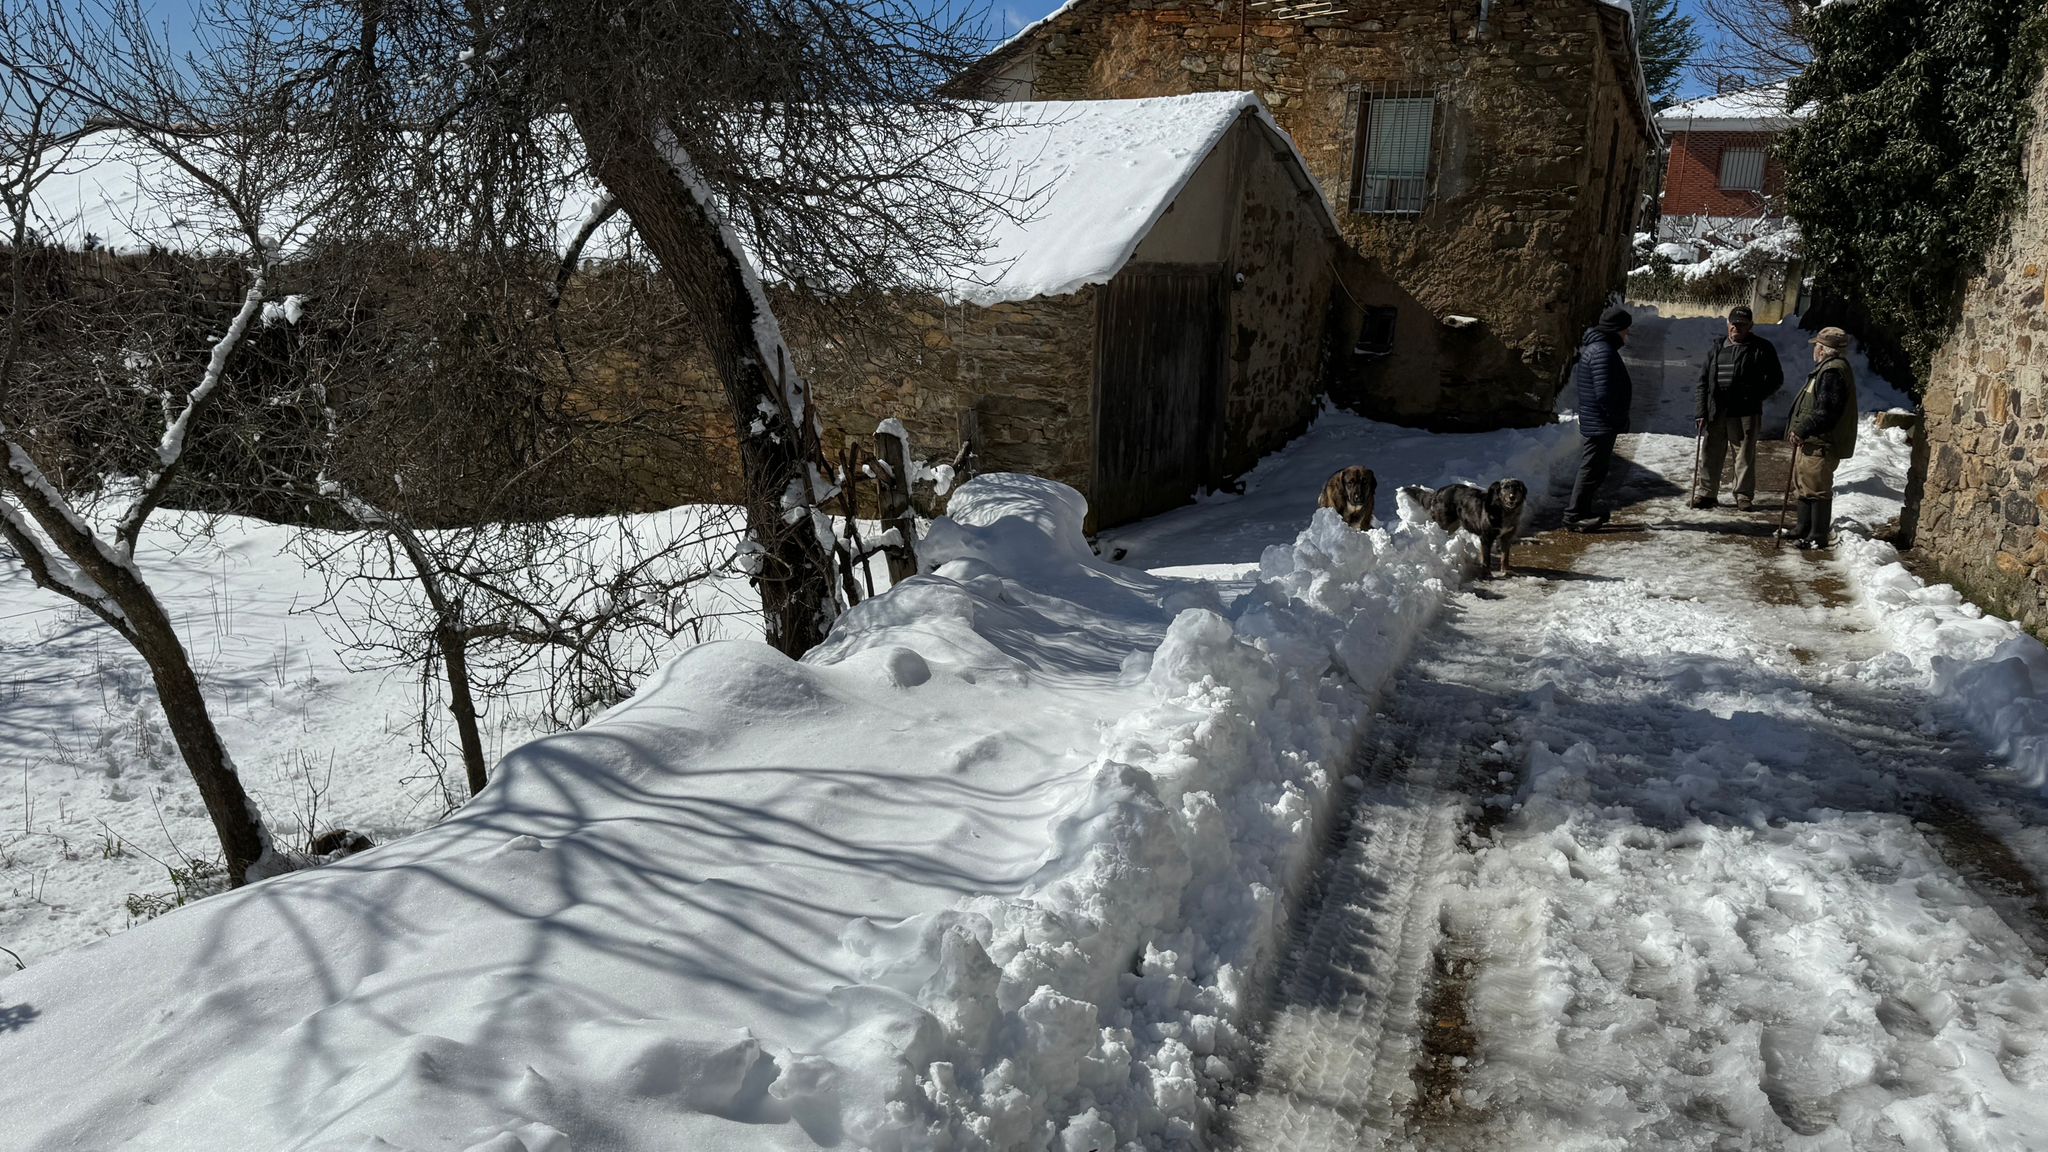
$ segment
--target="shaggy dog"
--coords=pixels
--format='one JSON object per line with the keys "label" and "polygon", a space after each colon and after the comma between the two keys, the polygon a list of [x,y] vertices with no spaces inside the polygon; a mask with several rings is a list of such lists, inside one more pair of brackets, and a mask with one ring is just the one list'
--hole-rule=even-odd
{"label": "shaggy dog", "polygon": [[1372,512],[1376,491],[1376,477],[1370,469],[1360,466],[1349,466],[1336,473],[1326,482],[1318,501],[1318,507],[1335,509],[1342,519],[1353,528],[1364,531],[1372,528]]}
{"label": "shaggy dog", "polygon": [[1468,484],[1455,484],[1434,490],[1410,486],[1400,490],[1423,507],[1438,526],[1448,532],[1464,529],[1480,539],[1482,547],[1482,561],[1489,575],[1494,572],[1492,553],[1497,542],[1500,554],[1499,575],[1510,574],[1509,552],[1520,532],[1527,492],[1526,485],[1516,479],[1504,479],[1483,490]]}

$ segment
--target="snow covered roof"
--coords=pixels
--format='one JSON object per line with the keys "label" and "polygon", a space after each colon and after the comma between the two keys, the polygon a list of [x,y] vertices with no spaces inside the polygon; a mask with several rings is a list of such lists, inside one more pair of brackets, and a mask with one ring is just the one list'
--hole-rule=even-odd
{"label": "snow covered roof", "polygon": [[125,133],[107,131],[79,140],[38,187],[31,206],[34,219],[52,242],[83,247],[102,246],[119,251],[146,251],[153,247],[181,251],[214,251],[241,247],[234,222],[207,197],[199,194],[192,181],[157,153]]}
{"label": "snow covered roof", "polygon": [[1669,133],[1697,131],[1781,131],[1807,116],[1805,108],[1786,112],[1787,84],[1779,83],[1674,104],[1657,115],[1658,126]]}
{"label": "snow covered roof", "polygon": [[1127,100],[1021,102],[998,105],[996,123],[971,144],[986,158],[980,177],[990,190],[1016,189],[1023,200],[1017,217],[992,220],[987,246],[972,265],[960,269],[944,294],[970,303],[987,304],[1068,293],[1112,279],[1232,126],[1248,114],[1287,148],[1305,189],[1314,188],[1329,231],[1337,231],[1334,215],[1292,143],[1257,96],[1243,91]]}
{"label": "snow covered roof", "polygon": [[[961,133],[951,169],[987,202],[1004,206],[988,215],[983,249],[948,272],[934,287],[949,301],[984,305],[1073,292],[1114,278],[1233,125],[1250,115],[1292,159],[1301,188],[1314,190],[1328,229],[1336,233],[1335,216],[1290,140],[1255,93],[1217,92],[1133,100],[1021,102],[992,105],[985,127]],[[53,240],[77,246],[90,240],[118,250],[231,250],[238,245],[229,221],[208,218],[206,197],[179,193],[190,182],[154,153],[131,139],[112,134],[84,141],[38,193],[36,211]],[[565,241],[589,211],[594,193],[574,181],[558,212]],[[623,238],[625,223],[617,221],[586,250],[595,256]],[[293,230],[288,223],[280,230],[289,249]]]}

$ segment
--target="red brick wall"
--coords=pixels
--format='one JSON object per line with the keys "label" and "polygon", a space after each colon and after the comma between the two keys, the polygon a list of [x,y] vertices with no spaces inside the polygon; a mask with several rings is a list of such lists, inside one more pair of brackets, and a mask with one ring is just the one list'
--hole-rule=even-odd
{"label": "red brick wall", "polygon": [[1751,191],[1724,191],[1720,186],[1721,155],[1727,148],[1763,148],[1767,150],[1764,178],[1764,197],[1777,198],[1783,190],[1783,168],[1772,150],[1776,134],[1765,132],[1716,132],[1679,132],[1672,136],[1661,213],[1665,216],[1709,215],[1716,216],[1755,215],[1764,205],[1764,198]]}

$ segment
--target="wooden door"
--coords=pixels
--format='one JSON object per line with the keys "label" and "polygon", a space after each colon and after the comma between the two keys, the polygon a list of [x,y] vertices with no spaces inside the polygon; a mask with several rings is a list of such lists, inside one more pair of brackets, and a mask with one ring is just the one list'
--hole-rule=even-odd
{"label": "wooden door", "polygon": [[1095,529],[1106,528],[1185,503],[1204,485],[1215,481],[1222,425],[1225,306],[1222,272],[1214,268],[1154,265],[1128,267],[1105,286],[1099,300],[1096,358],[1096,462],[1090,502]]}

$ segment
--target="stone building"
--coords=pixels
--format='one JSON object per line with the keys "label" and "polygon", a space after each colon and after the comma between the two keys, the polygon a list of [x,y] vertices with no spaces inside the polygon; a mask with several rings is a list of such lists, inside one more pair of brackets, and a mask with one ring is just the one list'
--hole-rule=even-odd
{"label": "stone building", "polygon": [[2033,131],[2026,150],[2026,192],[2002,241],[1987,256],[1983,272],[1969,281],[1957,323],[1931,362],[1923,400],[1929,455],[1915,548],[1975,603],[2020,622],[2036,635],[2048,640],[2048,490],[2040,482],[2048,466],[2048,358],[2048,179],[2048,82],[2035,94]]}
{"label": "stone building", "polygon": [[1243,89],[1261,94],[1336,210],[1343,238],[1338,321],[1344,355],[1332,367],[1332,389],[1376,416],[1444,428],[1545,423],[1580,332],[1622,282],[1633,234],[1641,223],[1655,135],[1626,9],[1596,0],[1073,0],[998,49],[961,80],[963,87],[993,99],[1097,99]]}
{"label": "stone building", "polygon": [[801,315],[791,331],[825,423],[828,452],[847,439],[869,440],[881,419],[901,419],[920,454],[950,455],[963,409],[974,412],[980,469],[1026,471],[1066,482],[1088,495],[1096,528],[1169,508],[1241,471],[1307,427],[1322,394],[1336,222],[1298,155],[1256,96],[1214,93],[1162,99],[1008,104],[974,146],[997,162],[979,178],[1021,197],[1010,215],[994,222],[987,249],[938,293],[890,297],[865,357],[837,340],[811,339]]}

